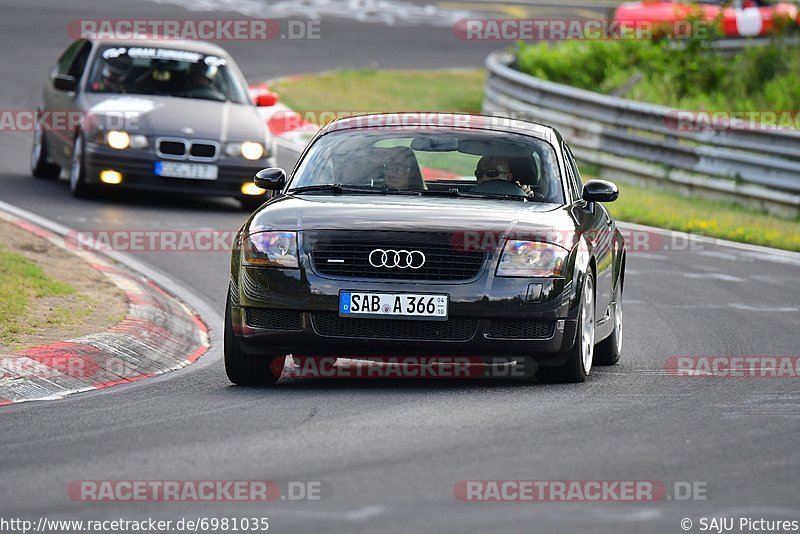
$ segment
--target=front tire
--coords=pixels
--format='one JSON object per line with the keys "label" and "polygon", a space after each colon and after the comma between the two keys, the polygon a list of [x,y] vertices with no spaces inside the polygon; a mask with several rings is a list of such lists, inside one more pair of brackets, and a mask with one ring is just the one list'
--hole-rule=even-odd
{"label": "front tire", "polygon": [[622,347],[623,317],[622,295],[621,290],[617,297],[614,309],[614,316],[615,326],[613,332],[609,337],[597,344],[594,357],[596,365],[615,365],[619,360],[621,355]]}
{"label": "front tire", "polygon": [[238,345],[233,330],[230,292],[229,290],[226,306],[224,330],[224,360],[227,377],[233,384],[251,386],[266,386],[273,385],[279,380],[285,361],[285,356],[250,355],[242,351]]}
{"label": "front tire", "polygon": [[567,359],[563,365],[555,367],[540,367],[537,373],[538,380],[542,382],[573,383],[584,382],[589,374],[593,365],[595,342],[595,308],[594,275],[590,269],[586,274],[581,293],[581,297],[576,340],[567,355]]}
{"label": "front tire", "polygon": [[34,177],[47,180],[56,180],[60,177],[61,167],[48,162],[48,154],[46,140],[40,119],[38,117],[35,124],[34,136],[31,151],[31,172]]}
{"label": "front tire", "polygon": [[91,198],[95,191],[93,187],[86,183],[86,172],[84,146],[84,139],[82,134],[78,133],[75,138],[73,145],[72,157],[69,178],[70,190],[73,196],[79,198]]}

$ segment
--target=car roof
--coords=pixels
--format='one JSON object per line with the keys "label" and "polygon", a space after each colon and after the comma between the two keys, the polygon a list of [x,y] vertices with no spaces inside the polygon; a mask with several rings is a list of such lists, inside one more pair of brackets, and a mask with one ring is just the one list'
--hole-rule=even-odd
{"label": "car roof", "polygon": [[320,130],[320,135],[340,130],[362,128],[422,127],[441,128],[461,128],[523,134],[540,138],[556,145],[562,138],[559,132],[553,127],[537,123],[507,117],[476,114],[433,112],[398,112],[396,113],[385,113],[367,114],[341,118],[328,124]]}
{"label": "car roof", "polygon": [[200,53],[206,55],[223,56],[221,57],[230,58],[229,54],[222,48],[215,44],[206,41],[192,40],[160,39],[153,36],[153,38],[141,39],[87,39],[99,46],[107,45],[112,46],[134,48],[132,47],[151,48],[162,48]]}

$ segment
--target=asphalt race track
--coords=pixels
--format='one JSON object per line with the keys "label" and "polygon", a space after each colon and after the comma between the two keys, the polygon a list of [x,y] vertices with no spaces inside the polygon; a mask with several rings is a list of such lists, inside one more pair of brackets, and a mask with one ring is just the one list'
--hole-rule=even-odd
{"label": "asphalt race track", "polygon": [[[662,250],[630,251],[625,288],[625,351],[619,366],[594,368],[586,384],[544,386],[511,379],[472,380],[394,379],[285,380],[273,389],[235,388],[226,379],[221,359],[220,333],[229,262],[227,252],[140,252],[136,258],[188,288],[211,310],[212,351],[187,369],[133,385],[51,401],[5,406],[0,411],[0,517],[75,519],[218,517],[269,517],[270,532],[482,532],[603,533],[682,532],[680,521],[713,516],[800,520],[800,447],[800,392],[796,378],[673,377],[664,370],[670,356],[797,356],[800,337],[800,265],[796,256],[702,242],[687,250],[680,238]],[[449,27],[387,25],[333,17],[322,20],[320,41],[224,42],[250,80],[343,67],[477,67],[499,43],[458,41]],[[145,195],[90,201],[72,199],[67,184],[34,180],[27,169],[31,134],[2,132],[0,147],[0,199],[78,230],[199,229],[236,230],[245,216],[233,200],[169,198]],[[93,0],[4,0],[0,22],[0,109],[34,108],[49,68],[66,45],[68,21],[80,18],[183,18],[213,15],[147,1]],[[330,493],[322,501],[270,503],[74,502],[68,497],[67,485],[74,480],[245,480],[322,481]],[[460,480],[643,480],[695,482],[706,489],[706,500],[612,503],[482,503],[457,501],[452,490]],[[281,164],[292,166],[294,154],[281,153]],[[213,16],[242,16],[222,11]]]}

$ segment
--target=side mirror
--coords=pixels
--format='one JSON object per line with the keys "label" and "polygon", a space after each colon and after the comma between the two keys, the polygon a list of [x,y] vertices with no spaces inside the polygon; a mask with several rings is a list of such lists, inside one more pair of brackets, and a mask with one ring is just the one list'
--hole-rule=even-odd
{"label": "side mirror", "polygon": [[286,173],[282,168],[272,167],[258,171],[254,178],[255,185],[263,189],[272,190],[282,190],[286,184]]}
{"label": "side mirror", "polygon": [[613,183],[609,181],[596,179],[586,181],[583,187],[582,198],[588,202],[614,202],[619,196],[619,192],[617,186]]}
{"label": "side mirror", "polygon": [[255,99],[256,105],[259,107],[266,107],[273,106],[277,103],[278,99],[278,95],[273,92],[265,92],[257,95]]}
{"label": "side mirror", "polygon": [[52,82],[55,89],[62,91],[75,91],[77,87],[77,81],[75,77],[68,75],[58,74],[53,78]]}

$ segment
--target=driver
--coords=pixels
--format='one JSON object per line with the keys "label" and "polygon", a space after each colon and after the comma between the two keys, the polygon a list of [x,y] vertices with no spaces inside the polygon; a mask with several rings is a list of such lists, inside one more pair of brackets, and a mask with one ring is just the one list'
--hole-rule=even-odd
{"label": "driver", "polygon": [[92,83],[91,89],[98,92],[121,93],[125,92],[124,81],[129,69],[131,65],[131,61],[127,54],[119,57],[106,59],[101,71],[99,79]]}
{"label": "driver", "polygon": [[491,180],[500,180],[513,181],[513,175],[510,171],[508,162],[504,159],[493,156],[484,156],[478,161],[475,175],[479,185]]}
{"label": "driver", "polygon": [[477,186],[486,182],[494,180],[502,180],[511,182],[518,186],[529,197],[534,197],[535,193],[533,189],[528,185],[522,185],[519,181],[515,181],[507,160],[496,156],[487,155],[482,157],[478,162],[474,173],[477,179]]}
{"label": "driver", "polygon": [[183,93],[194,97],[218,99],[224,99],[224,95],[217,90],[213,85],[215,77],[218,73],[217,67],[207,65],[201,61],[193,64],[190,68],[188,81]]}

